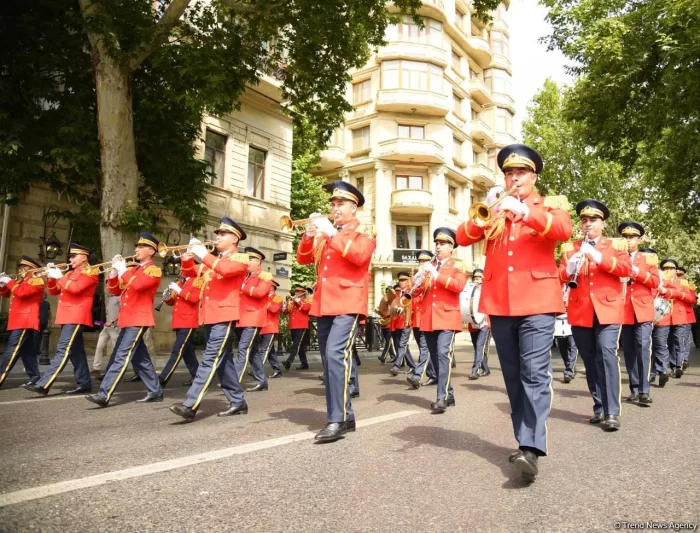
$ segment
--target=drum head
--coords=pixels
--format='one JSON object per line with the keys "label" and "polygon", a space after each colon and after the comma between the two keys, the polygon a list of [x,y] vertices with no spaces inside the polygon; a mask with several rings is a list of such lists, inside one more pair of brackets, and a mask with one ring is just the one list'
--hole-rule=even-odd
{"label": "drum head", "polygon": [[482,313],[478,311],[479,307],[480,298],[481,292],[481,284],[475,284],[472,291],[470,302],[470,312],[472,321],[477,327],[481,328],[485,322],[486,314]]}

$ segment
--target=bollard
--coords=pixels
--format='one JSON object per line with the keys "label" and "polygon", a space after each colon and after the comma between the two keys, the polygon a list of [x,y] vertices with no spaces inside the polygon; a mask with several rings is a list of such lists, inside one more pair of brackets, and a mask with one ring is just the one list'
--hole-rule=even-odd
{"label": "bollard", "polygon": [[374,337],[374,327],[375,321],[374,317],[369,316],[371,317],[367,317],[365,328],[365,342],[367,351],[373,351],[374,349],[375,338]]}
{"label": "bollard", "polygon": [[50,330],[47,326],[41,332],[41,338],[40,349],[38,359],[38,364],[42,365],[46,365],[50,364],[49,350]]}

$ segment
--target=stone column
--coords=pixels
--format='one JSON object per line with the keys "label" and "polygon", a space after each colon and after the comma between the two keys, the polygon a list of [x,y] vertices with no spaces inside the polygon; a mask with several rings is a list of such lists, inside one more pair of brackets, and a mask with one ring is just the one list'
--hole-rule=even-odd
{"label": "stone column", "polygon": [[445,176],[445,166],[437,166],[428,168],[430,184],[430,190],[432,197],[434,208],[430,220],[429,238],[432,243],[432,236],[435,229],[445,224],[448,211],[448,205],[447,186]]}
{"label": "stone column", "polygon": [[393,255],[393,251],[391,219],[391,200],[393,188],[392,184],[394,167],[378,161],[375,166],[374,209],[375,215],[375,219],[374,223],[377,231],[377,244],[375,255],[382,262]]}
{"label": "stone column", "polygon": [[[459,224],[463,224],[469,220],[469,209],[471,206],[471,197],[473,184],[470,179],[462,188],[462,197],[461,208],[462,218]],[[474,246],[464,247],[464,249],[462,257],[471,270],[474,259]]]}

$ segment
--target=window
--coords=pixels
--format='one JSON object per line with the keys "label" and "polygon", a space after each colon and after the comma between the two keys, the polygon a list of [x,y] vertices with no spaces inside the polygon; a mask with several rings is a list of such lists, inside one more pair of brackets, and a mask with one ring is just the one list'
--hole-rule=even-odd
{"label": "window", "polygon": [[493,171],[496,172],[498,171],[497,160],[497,156],[498,150],[494,148],[488,150],[488,162],[487,166]]}
{"label": "window", "polygon": [[512,80],[510,75],[506,71],[498,69],[491,69],[487,75],[486,81],[492,91],[497,93],[512,94]]}
{"label": "window", "polygon": [[497,108],[496,119],[496,131],[500,133],[512,133],[512,125],[513,115],[507,110],[503,108]]}
{"label": "window", "polygon": [[353,147],[353,151],[355,152],[368,149],[370,144],[370,128],[371,127],[367,126],[362,128],[352,130]]}
{"label": "window", "polygon": [[457,115],[461,116],[462,114],[463,99],[458,96],[457,94],[453,93],[453,112]]}
{"label": "window", "polygon": [[453,50],[452,53],[452,70],[458,74],[461,74],[461,61],[462,57],[457,53]]}
{"label": "window", "polygon": [[387,42],[398,41],[406,41],[432,45],[442,47],[442,23],[438,21],[428,18],[424,18],[424,29],[421,30],[410,17],[405,17],[402,23],[397,25],[388,25],[385,34]]}
{"label": "window", "polygon": [[382,89],[392,89],[399,88],[421,90],[428,90],[433,92],[442,93],[443,72],[440,67],[430,64],[421,62],[401,60],[382,61]]}
{"label": "window", "polygon": [[480,153],[476,151],[474,151],[472,152],[473,158],[473,164],[479,164],[480,162]]}
{"label": "window", "polygon": [[353,103],[357,104],[371,100],[371,80],[368,79],[357,83],[353,83]]}
{"label": "window", "polygon": [[248,196],[254,197],[262,199],[263,197],[265,169],[266,152],[250,146],[249,149],[248,170],[247,189]]}
{"label": "window", "polygon": [[456,25],[459,29],[464,31],[464,19],[465,15],[460,9],[456,8],[455,11],[455,23]]}
{"label": "window", "polygon": [[225,147],[227,139],[226,136],[219,134],[207,129],[205,139],[205,147],[204,160],[207,161],[207,169],[215,175],[211,183],[218,186],[223,186],[224,182],[225,158]]}
{"label": "window", "polygon": [[360,177],[356,178],[356,187],[363,196],[364,196],[364,177]]}
{"label": "window", "polygon": [[396,248],[403,249],[422,249],[422,226],[410,226],[396,225]]}
{"label": "window", "polygon": [[341,128],[336,128],[334,131],[330,141],[331,146],[343,147],[344,134],[344,130]]}
{"label": "window", "polygon": [[462,141],[458,140],[458,139],[453,137],[453,158],[458,160],[462,160],[462,151],[463,145]]}
{"label": "window", "polygon": [[448,186],[448,203],[449,209],[454,210],[456,210],[457,200],[457,188],[453,186]]}
{"label": "window", "polygon": [[493,54],[498,54],[509,58],[509,40],[507,36],[503,33],[499,31],[491,31],[491,46]]}
{"label": "window", "polygon": [[470,68],[469,71],[470,79],[479,79],[479,75],[477,72]]}
{"label": "window", "polygon": [[423,176],[396,175],[396,190],[407,189],[423,189]]}
{"label": "window", "polygon": [[474,120],[479,120],[480,118],[480,117],[479,113],[472,108],[471,109],[471,119]]}
{"label": "window", "polygon": [[399,138],[412,139],[424,139],[424,126],[419,126],[399,125],[398,130]]}

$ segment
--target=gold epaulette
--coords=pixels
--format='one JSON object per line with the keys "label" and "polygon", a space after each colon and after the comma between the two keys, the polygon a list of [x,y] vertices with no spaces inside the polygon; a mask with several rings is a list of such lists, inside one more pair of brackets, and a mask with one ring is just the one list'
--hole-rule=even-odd
{"label": "gold epaulette", "polygon": [[628,249],[627,240],[624,238],[613,238],[612,240],[611,238],[613,248],[619,251],[627,251]]}
{"label": "gold epaulette", "polygon": [[99,268],[95,268],[90,266],[91,265],[87,265],[83,268],[82,272],[83,274],[94,277],[98,277],[99,275]]}
{"label": "gold epaulette", "polygon": [[313,301],[313,297],[309,297],[305,299],[305,303],[311,304]]}
{"label": "gold epaulette", "polygon": [[32,277],[28,279],[28,284],[34,286],[43,286],[44,284],[44,280],[40,277]]}
{"label": "gold epaulette", "polygon": [[658,266],[659,262],[659,259],[657,254],[651,253],[643,253],[647,265]]}
{"label": "gold epaulette", "polygon": [[453,257],[454,265],[455,268],[461,271],[466,273],[467,271],[467,266],[466,264],[461,258],[457,257]]}
{"label": "gold epaulette", "polygon": [[192,284],[194,288],[200,289],[203,286],[204,282],[204,278],[200,277],[197,277],[193,282]]}
{"label": "gold epaulette", "polygon": [[558,195],[556,196],[549,196],[545,197],[544,202],[544,206],[550,208],[554,209],[569,210],[569,203],[567,197],[564,195]]}
{"label": "gold epaulette", "polygon": [[689,287],[693,292],[696,291],[696,285],[694,284],[690,284]]}
{"label": "gold epaulette", "polygon": [[363,233],[368,237],[371,239],[375,238],[377,234],[377,227],[374,225],[370,224],[366,224],[363,228]]}
{"label": "gold epaulette", "polygon": [[689,287],[689,283],[688,280],[682,279],[680,281],[680,285],[683,287]]}
{"label": "gold epaulette", "polygon": [[243,252],[239,253],[230,254],[229,259],[232,261],[248,265],[249,261],[249,257],[247,253],[241,253]]}
{"label": "gold epaulette", "polygon": [[261,272],[258,274],[258,278],[264,281],[271,281],[273,278],[272,274],[269,272]]}
{"label": "gold epaulette", "polygon": [[277,304],[282,302],[284,300],[279,296],[275,296],[272,300],[273,303]]}
{"label": "gold epaulette", "polygon": [[144,270],[145,274],[155,278],[161,278],[162,276],[162,269],[159,267],[155,265],[148,265]]}
{"label": "gold epaulette", "polygon": [[562,244],[561,249],[562,254],[565,254],[573,251],[574,249],[574,243],[570,241]]}

